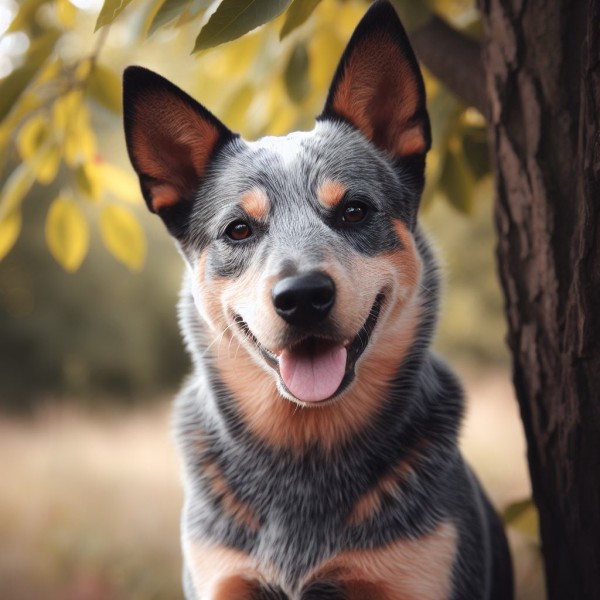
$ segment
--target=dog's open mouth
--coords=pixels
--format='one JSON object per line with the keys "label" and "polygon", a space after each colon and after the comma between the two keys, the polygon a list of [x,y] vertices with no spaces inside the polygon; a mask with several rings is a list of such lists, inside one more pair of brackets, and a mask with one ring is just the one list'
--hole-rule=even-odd
{"label": "dog's open mouth", "polygon": [[312,335],[305,338],[276,354],[263,346],[257,339],[240,316],[236,315],[235,320],[242,330],[255,344],[266,361],[278,374],[282,385],[291,396],[304,403],[318,403],[331,399],[343,391],[352,382],[356,363],[368,345],[370,337],[376,325],[384,299],[383,294],[379,294],[376,299],[365,322],[353,340],[345,343]]}

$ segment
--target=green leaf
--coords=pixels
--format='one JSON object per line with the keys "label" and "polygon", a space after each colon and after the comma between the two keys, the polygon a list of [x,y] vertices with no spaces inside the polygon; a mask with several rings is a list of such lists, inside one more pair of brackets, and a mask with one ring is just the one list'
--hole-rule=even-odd
{"label": "green leaf", "polygon": [[437,193],[439,182],[445,162],[448,149],[449,138],[459,125],[459,119],[464,106],[453,96],[444,89],[440,89],[432,95],[428,103],[428,110],[431,122],[433,143],[432,148],[428,156],[426,172],[426,184],[422,199],[422,204],[427,206]]}
{"label": "green leaf", "polygon": [[515,502],[507,506],[503,511],[502,518],[505,524],[532,538],[539,539],[539,519],[537,509],[531,497]]}
{"label": "green leaf", "polygon": [[119,76],[110,69],[100,64],[96,63],[88,78],[87,89],[90,96],[102,106],[114,113],[120,114],[122,109],[121,90],[121,82]]}
{"label": "green leaf", "polygon": [[305,22],[310,16],[320,2],[322,0],[294,0],[287,11],[285,21],[280,32],[280,40],[282,40],[294,30]]}
{"label": "green leaf", "polygon": [[81,209],[77,203],[71,198],[61,195],[51,204],[47,217],[45,230],[48,247],[56,260],[66,271],[73,272],[77,270],[86,256],[89,244],[89,227]]}
{"label": "green leaf", "polygon": [[309,56],[305,45],[301,43],[295,46],[291,54],[284,73],[284,79],[288,95],[292,101],[298,104],[305,98],[310,89],[310,85],[308,77],[309,63]]}
{"label": "green leaf", "polygon": [[32,43],[26,55],[23,65],[14,71],[4,79],[0,81],[0,123],[7,116],[51,54],[55,45],[61,34],[57,31],[51,31],[35,39]]}
{"label": "green leaf", "polygon": [[445,157],[444,165],[442,171],[439,181],[439,185],[441,190],[446,196],[451,205],[466,214],[470,214],[472,210],[474,197],[474,184],[472,176],[465,163],[463,154],[455,150],[449,149]]}
{"label": "green leaf", "polygon": [[148,35],[152,34],[160,28],[175,20],[187,7],[190,4],[191,0],[165,0],[160,7],[158,11],[155,15],[149,27]]}
{"label": "green leaf", "polygon": [[103,207],[100,216],[100,227],[101,235],[105,245],[112,255],[127,266],[131,271],[140,271],[143,265],[146,251],[145,239],[141,227],[131,211],[122,206],[111,204]]}
{"label": "green leaf", "polygon": [[431,0],[391,0],[407,31],[413,31],[424,25],[432,15]]}
{"label": "green leaf", "polygon": [[522,514],[528,510],[533,504],[532,498],[527,498],[522,500],[514,502],[508,505],[503,511],[502,515],[502,519],[505,524],[509,525],[517,518]]}
{"label": "green leaf", "polygon": [[223,0],[201,31],[197,38],[193,52],[213,47],[240,37],[248,32],[280,15],[292,0]]}
{"label": "green leaf", "polygon": [[117,17],[127,6],[132,0],[105,0],[96,22],[94,33],[104,26],[112,23]]}
{"label": "green leaf", "polygon": [[449,138],[452,133],[458,127],[460,116],[465,107],[454,96],[443,88],[438,90],[433,96],[428,99],[428,110],[432,129],[433,147],[441,151],[447,147]]}
{"label": "green leaf", "polygon": [[462,141],[463,149],[467,163],[476,180],[480,179],[491,172],[491,163],[489,146],[485,130],[475,129],[469,129],[464,132]]}

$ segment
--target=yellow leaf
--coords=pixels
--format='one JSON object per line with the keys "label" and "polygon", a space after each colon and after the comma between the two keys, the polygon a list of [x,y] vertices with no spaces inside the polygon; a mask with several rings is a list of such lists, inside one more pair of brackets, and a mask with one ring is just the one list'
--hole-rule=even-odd
{"label": "yellow leaf", "polygon": [[72,110],[72,99],[75,93],[71,92],[58,98],[54,103],[52,107],[52,124],[57,135],[60,136],[64,136],[67,130],[69,120],[69,116]]}
{"label": "yellow leaf", "polygon": [[75,129],[71,131],[65,141],[64,150],[65,160],[72,169],[83,162],[93,160],[96,155],[96,138],[92,130],[87,126],[79,130]]}
{"label": "yellow leaf", "polygon": [[60,165],[61,157],[60,149],[57,145],[53,144],[40,153],[39,158],[36,160],[35,171],[38,182],[44,185],[51,183],[56,177]]}
{"label": "yellow leaf", "polygon": [[132,212],[124,207],[113,204],[105,205],[100,214],[100,229],[103,241],[108,250],[120,261],[124,263],[131,271],[140,271],[145,260],[146,246],[144,234],[142,229]]}
{"label": "yellow leaf", "polygon": [[101,175],[96,164],[91,162],[87,162],[79,165],[74,171],[75,179],[78,188],[87,199],[95,201],[99,200],[101,197],[103,192],[103,188]]}
{"label": "yellow leaf", "polygon": [[140,204],[142,198],[139,183],[137,178],[132,172],[123,169],[113,164],[103,162],[94,164],[94,167],[98,174],[99,178],[102,182],[105,190],[120,200],[134,204]]}
{"label": "yellow leaf", "polygon": [[76,20],[77,10],[73,4],[68,0],[56,0],[55,5],[57,18],[61,25],[66,28],[69,29],[73,28]]}
{"label": "yellow leaf", "polygon": [[17,145],[20,155],[23,160],[28,160],[35,156],[42,146],[48,139],[51,133],[50,125],[46,117],[39,115],[35,115],[26,122],[20,130],[17,139]]}
{"label": "yellow leaf", "polygon": [[77,66],[75,70],[75,77],[79,80],[84,80],[88,78],[92,69],[94,62],[91,58],[80,62]]}
{"label": "yellow leaf", "polygon": [[13,138],[15,131],[27,114],[37,109],[42,104],[42,100],[36,95],[25,93],[21,98],[17,105],[13,108],[5,119],[0,125],[0,164],[5,163],[8,144]]}
{"label": "yellow leaf", "polygon": [[82,101],[81,92],[72,92],[59,99],[54,103],[53,112],[53,126],[59,137],[63,139],[65,161],[72,169],[82,163],[91,160],[96,156],[96,137],[90,126],[88,109]]}
{"label": "yellow leaf", "polygon": [[5,218],[0,221],[0,260],[2,260],[10,251],[18,238],[21,228],[21,213],[17,210],[12,210]]}
{"label": "yellow leaf", "polygon": [[[53,117],[53,126],[56,132],[60,135],[65,135],[72,126],[72,121],[74,117],[80,110],[82,103],[83,96],[81,91],[75,90],[67,93],[61,96],[54,102],[52,111]],[[88,64],[88,61],[81,64]]]}
{"label": "yellow leaf", "polygon": [[59,78],[59,75],[64,67],[63,61],[59,58],[48,63],[44,66],[37,78],[37,83],[42,84],[49,83],[55,81]]}
{"label": "yellow leaf", "polygon": [[121,113],[122,106],[121,93],[121,83],[120,78],[114,71],[103,65],[97,63],[91,72],[88,79],[87,91],[91,97],[104,107],[117,114]]}
{"label": "yellow leaf", "polygon": [[62,195],[55,199],[49,210],[46,222],[46,238],[50,251],[59,264],[68,272],[74,272],[79,268],[87,252],[89,243],[89,231],[87,222],[78,204],[72,198]]}
{"label": "yellow leaf", "polygon": [[61,158],[61,150],[52,138],[52,133],[49,121],[43,115],[35,115],[25,123],[21,129],[17,138],[17,146],[22,159],[28,163],[40,183],[48,184],[54,180],[57,174]]}

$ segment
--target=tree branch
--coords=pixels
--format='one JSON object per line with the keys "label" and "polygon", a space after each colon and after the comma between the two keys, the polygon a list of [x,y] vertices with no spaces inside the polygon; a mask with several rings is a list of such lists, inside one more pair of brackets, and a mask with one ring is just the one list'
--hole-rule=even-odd
{"label": "tree branch", "polygon": [[410,37],[417,56],[432,74],[444,84],[457,96],[467,104],[476,108],[487,118],[488,112],[488,106],[485,88],[485,76],[481,56],[481,45],[475,40],[457,31],[439,17],[434,15],[426,24],[412,32]]}

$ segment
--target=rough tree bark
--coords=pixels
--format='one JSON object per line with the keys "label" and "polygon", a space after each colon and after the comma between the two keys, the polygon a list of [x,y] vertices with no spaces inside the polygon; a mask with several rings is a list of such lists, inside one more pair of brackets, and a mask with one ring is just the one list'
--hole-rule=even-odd
{"label": "rough tree bark", "polygon": [[[513,359],[514,383],[528,444],[528,457],[534,497],[539,511],[548,596],[551,600],[600,599],[600,0],[479,0],[485,30],[482,59],[486,79],[487,111],[496,182],[497,257],[506,305],[509,344]],[[454,78],[463,71],[464,60],[445,68],[447,82],[456,90]],[[426,65],[429,58],[416,47]],[[471,72],[479,82],[479,70]]]}
{"label": "rough tree bark", "polygon": [[596,0],[484,0],[481,5],[486,37],[484,60],[490,104],[490,129],[496,176],[496,215],[499,271],[506,300],[509,345],[513,356],[514,381],[528,443],[528,457],[535,501],[539,511],[548,595],[552,599],[600,599],[600,237],[600,6]]}

